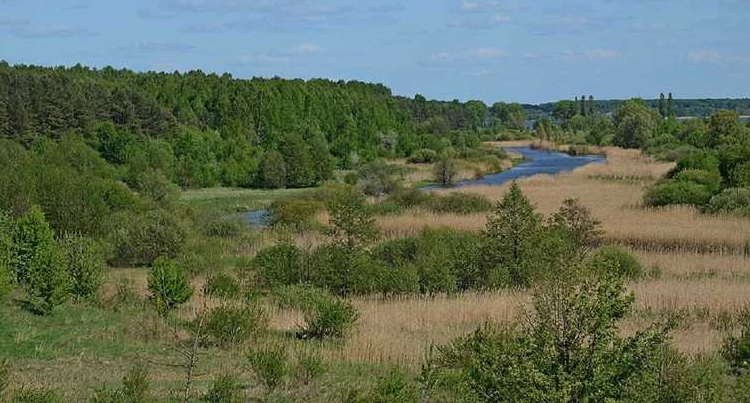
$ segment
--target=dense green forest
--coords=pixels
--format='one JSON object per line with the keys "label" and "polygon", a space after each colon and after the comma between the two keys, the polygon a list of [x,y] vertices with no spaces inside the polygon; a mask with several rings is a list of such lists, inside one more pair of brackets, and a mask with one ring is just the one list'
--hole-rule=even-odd
{"label": "dense green forest", "polygon": [[[673,99],[673,113],[675,116],[696,117],[707,117],[719,110],[732,110],[737,112],[741,115],[750,115],[750,98],[732,99],[722,98],[720,99]],[[535,118],[555,115],[555,111],[559,106],[559,102],[552,102],[535,105],[531,104],[522,104],[523,107],[530,117]],[[595,112],[606,114],[615,112],[626,100],[594,100],[593,104]],[[660,99],[649,99],[643,101],[650,107],[658,110]]]}

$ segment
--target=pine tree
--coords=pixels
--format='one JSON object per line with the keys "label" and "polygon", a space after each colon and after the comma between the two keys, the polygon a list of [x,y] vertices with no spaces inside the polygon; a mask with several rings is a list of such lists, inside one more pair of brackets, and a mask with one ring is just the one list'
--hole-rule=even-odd
{"label": "pine tree", "polygon": [[583,116],[585,116],[587,115],[586,104],[586,99],[585,95],[582,95],[580,101],[580,108],[581,112],[579,113]]}
{"label": "pine tree", "polygon": [[670,92],[668,96],[668,116],[674,116],[674,103],[673,94]]}
{"label": "pine tree", "polygon": [[594,98],[592,95],[589,95],[589,99],[588,106],[589,114],[592,115],[595,113]]}

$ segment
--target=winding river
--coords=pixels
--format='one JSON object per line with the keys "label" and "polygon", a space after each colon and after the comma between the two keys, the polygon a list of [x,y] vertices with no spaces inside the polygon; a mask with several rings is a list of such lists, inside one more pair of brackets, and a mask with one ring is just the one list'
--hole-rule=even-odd
{"label": "winding river", "polygon": [[[490,185],[499,186],[513,180],[540,174],[554,174],[570,172],[577,168],[594,163],[604,163],[607,158],[600,156],[571,156],[565,153],[533,149],[529,147],[514,147],[505,149],[513,153],[522,155],[526,161],[504,172],[486,175],[480,179],[461,181],[453,187],[459,187],[483,185]],[[262,226],[268,226],[270,216],[268,210],[256,210],[245,213],[245,221],[251,225]],[[422,188],[426,190],[439,189],[440,185],[432,185]]]}

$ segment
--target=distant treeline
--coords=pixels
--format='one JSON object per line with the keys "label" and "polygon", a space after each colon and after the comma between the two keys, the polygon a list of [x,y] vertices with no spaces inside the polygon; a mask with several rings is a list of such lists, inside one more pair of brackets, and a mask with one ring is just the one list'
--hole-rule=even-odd
{"label": "distant treeline", "polygon": [[[674,114],[677,116],[708,117],[718,110],[732,110],[737,112],[741,115],[750,115],[750,98],[730,99],[725,98],[721,99],[674,99]],[[558,102],[552,102],[535,105],[529,104],[522,104],[523,107],[531,118],[535,118],[554,115]],[[594,100],[594,112],[606,114],[615,112],[614,111],[627,100]],[[659,109],[659,98],[644,100],[650,108]]]}

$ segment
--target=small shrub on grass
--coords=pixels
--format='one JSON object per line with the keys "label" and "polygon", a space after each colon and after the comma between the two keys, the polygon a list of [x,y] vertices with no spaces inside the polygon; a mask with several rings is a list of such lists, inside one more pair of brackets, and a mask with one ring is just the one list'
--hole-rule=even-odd
{"label": "small shrub on grass", "polygon": [[[593,271],[602,274],[614,274],[621,278],[634,279],[642,277],[644,270],[641,264],[632,254],[617,246],[609,245],[600,248],[594,251],[587,257],[586,262],[587,267]],[[613,270],[615,273],[602,273],[602,270]]]}
{"label": "small shrub on grass", "polygon": [[739,333],[735,335],[729,335],[724,340],[720,351],[725,360],[729,363],[735,373],[750,373],[750,306],[746,306],[742,311],[738,317]]}
{"label": "small shrub on grass", "polygon": [[267,346],[251,351],[246,355],[251,369],[258,379],[265,385],[269,392],[274,390],[281,385],[288,373],[287,357],[286,351],[282,345]]}
{"label": "small shrub on grass", "polygon": [[304,313],[304,327],[299,336],[306,339],[339,339],[344,338],[353,327],[359,317],[356,309],[352,304],[345,300],[336,297],[326,296],[316,301],[313,308]]}
{"label": "small shrub on grass", "polygon": [[260,307],[252,304],[241,307],[222,306],[212,309],[207,316],[204,329],[206,337],[205,342],[210,345],[215,345],[224,348],[229,346],[242,344],[252,337],[262,334],[267,330],[268,324],[268,317],[265,311]]}
{"label": "small shrub on grass", "polygon": [[420,399],[419,391],[415,382],[409,379],[403,371],[397,368],[394,368],[387,373],[379,378],[372,392],[368,402],[375,403],[418,403]]}
{"label": "small shrub on grass", "polygon": [[142,302],[142,298],[135,289],[133,279],[119,278],[115,284],[115,290],[113,295],[105,299],[101,299],[101,304],[107,309],[118,311],[123,308],[128,307],[134,307]]}
{"label": "small shrub on grass", "polygon": [[13,393],[12,400],[13,403],[63,403],[63,400],[56,391],[45,387],[39,387],[35,388],[27,387],[23,387]]}
{"label": "small shrub on grass", "polygon": [[144,403],[152,401],[148,394],[149,386],[148,375],[148,371],[145,365],[139,363],[134,365],[123,377],[123,383],[120,388],[112,390],[103,389],[95,392],[92,402],[95,403]]}
{"label": "small shrub on grass", "polygon": [[150,266],[157,258],[162,256],[172,258],[177,257],[183,249],[187,238],[187,229],[183,223],[166,210],[151,210],[144,214],[132,214],[120,216],[114,220],[116,222],[112,237],[112,243],[115,248],[115,263],[134,266],[143,265]]}
{"label": "small shrub on grass", "polygon": [[327,370],[327,366],[321,354],[314,350],[310,349],[300,349],[297,353],[297,363],[294,372],[295,379],[304,384],[308,384],[313,381],[321,377]]}
{"label": "small shrub on grass", "polygon": [[209,276],[204,287],[204,291],[207,295],[218,298],[227,299],[236,298],[240,292],[240,286],[235,278],[225,273],[220,272],[216,274]]}
{"label": "small shrub on grass", "polygon": [[160,314],[164,315],[189,299],[192,295],[193,291],[187,271],[171,260],[164,258],[160,258],[155,261],[149,273],[148,280],[148,288],[150,292],[150,299],[156,309]]}
{"label": "small shrub on grass", "polygon": [[445,213],[470,214],[490,211],[493,206],[492,202],[485,196],[475,194],[454,192],[446,195],[431,198],[428,205],[431,210],[436,212]]}
{"label": "small shrub on grass", "polygon": [[677,181],[690,182],[702,185],[712,194],[718,193],[720,189],[722,181],[722,178],[718,171],[708,171],[692,169],[681,171],[674,175],[673,179]]}
{"label": "small shrub on grass", "polygon": [[222,373],[212,381],[205,395],[203,396],[202,401],[209,403],[240,403],[245,401],[242,392],[243,388],[236,376],[230,373]]}
{"label": "small shrub on grass", "polygon": [[272,204],[269,210],[271,217],[271,225],[275,226],[279,225],[300,226],[310,222],[318,212],[322,210],[324,206],[321,201],[298,199],[279,201]]}
{"label": "small shrub on grass", "polygon": [[287,242],[261,250],[253,260],[253,265],[257,270],[263,280],[271,287],[275,287],[300,283],[302,279],[302,268],[301,263],[303,255],[302,251],[293,244]]}
{"label": "small shrub on grass", "polygon": [[430,194],[419,189],[407,188],[400,188],[395,191],[386,199],[386,203],[391,204],[405,208],[409,208],[421,206],[427,204],[432,197]]}
{"label": "small shrub on grass", "polygon": [[273,290],[273,294],[276,304],[283,309],[299,310],[304,312],[314,308],[316,303],[319,299],[331,297],[327,292],[309,285],[292,285],[279,287]]}
{"label": "small shrub on grass", "polygon": [[95,297],[103,281],[104,257],[101,249],[93,239],[70,234],[66,234],[61,241],[62,247],[65,253],[66,257],[67,268],[72,280],[72,295],[75,300],[80,301],[90,301]]}
{"label": "small shrub on grass", "polygon": [[231,219],[220,219],[211,220],[211,221],[205,224],[204,229],[206,235],[210,237],[227,238],[235,237],[242,231],[242,224],[240,221]]}
{"label": "small shrub on grass", "polygon": [[725,190],[719,194],[712,197],[709,203],[704,210],[706,212],[715,214],[722,213],[729,213],[747,216],[750,216],[750,188],[731,188]]}
{"label": "small shrub on grass", "polygon": [[644,197],[644,203],[649,206],[662,206],[678,204],[695,205],[705,205],[711,198],[712,194],[706,186],[693,182],[671,180],[667,180],[657,184],[648,190]]}

